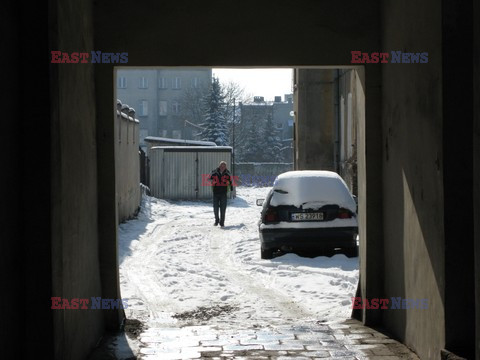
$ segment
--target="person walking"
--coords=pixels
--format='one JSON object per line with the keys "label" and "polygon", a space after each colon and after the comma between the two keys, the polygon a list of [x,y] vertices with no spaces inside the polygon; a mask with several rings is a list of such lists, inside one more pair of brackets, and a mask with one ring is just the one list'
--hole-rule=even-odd
{"label": "person walking", "polygon": [[212,171],[210,177],[212,185],[213,195],[213,208],[215,217],[215,221],[214,226],[221,225],[219,226],[224,227],[226,207],[227,207],[227,194],[229,190],[233,191],[233,183],[232,178],[228,169],[225,161],[221,161],[216,169]]}

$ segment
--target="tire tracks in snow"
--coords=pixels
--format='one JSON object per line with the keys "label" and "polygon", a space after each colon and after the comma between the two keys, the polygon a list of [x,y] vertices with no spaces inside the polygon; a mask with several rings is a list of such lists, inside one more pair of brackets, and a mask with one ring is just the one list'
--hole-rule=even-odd
{"label": "tire tracks in snow", "polygon": [[210,234],[210,244],[209,249],[211,256],[210,262],[215,266],[234,284],[243,288],[245,297],[250,304],[242,304],[252,307],[256,313],[252,315],[259,320],[267,320],[270,324],[274,321],[283,324],[287,321],[293,320],[297,321],[301,319],[306,320],[311,320],[317,316],[307,310],[291,298],[281,293],[274,289],[267,287],[262,283],[258,283],[258,280],[236,269],[236,265],[229,261],[229,257],[225,250],[226,246],[222,246],[222,241],[225,242],[225,236],[228,230],[218,229],[214,229]]}

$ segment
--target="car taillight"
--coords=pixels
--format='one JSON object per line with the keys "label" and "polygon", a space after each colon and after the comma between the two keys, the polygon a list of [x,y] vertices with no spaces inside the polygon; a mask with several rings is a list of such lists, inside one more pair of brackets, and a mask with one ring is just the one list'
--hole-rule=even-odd
{"label": "car taillight", "polygon": [[352,218],[352,214],[349,210],[341,208],[338,211],[338,213],[337,218],[341,219],[345,219]]}
{"label": "car taillight", "polygon": [[265,222],[277,222],[278,220],[278,215],[276,211],[271,209],[267,209],[266,213],[265,214]]}

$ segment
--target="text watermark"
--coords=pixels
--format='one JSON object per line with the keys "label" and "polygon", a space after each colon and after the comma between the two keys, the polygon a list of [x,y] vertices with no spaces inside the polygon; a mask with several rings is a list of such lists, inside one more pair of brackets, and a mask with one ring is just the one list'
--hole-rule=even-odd
{"label": "text watermark", "polygon": [[428,52],[414,53],[398,51],[384,52],[373,52],[351,51],[351,64],[379,63],[401,63],[405,64],[418,63],[428,63]]}
{"label": "text watermark", "polygon": [[70,299],[58,297],[51,297],[51,309],[126,309],[128,306],[127,299],[104,299],[100,297],[82,298],[72,298]]}
{"label": "text watermark", "polygon": [[246,174],[231,176],[225,175],[220,178],[214,176],[212,179],[211,174],[202,174],[202,186],[226,186],[230,185],[237,186],[272,186],[274,181],[276,177],[275,175],[258,175]]}
{"label": "text watermark", "polygon": [[73,52],[71,53],[59,51],[51,51],[51,63],[117,63],[128,63],[128,52],[115,53],[97,51],[85,52]]}
{"label": "text watermark", "polygon": [[385,298],[375,298],[369,299],[358,297],[352,297],[352,309],[428,309],[428,299],[414,299],[397,297]]}

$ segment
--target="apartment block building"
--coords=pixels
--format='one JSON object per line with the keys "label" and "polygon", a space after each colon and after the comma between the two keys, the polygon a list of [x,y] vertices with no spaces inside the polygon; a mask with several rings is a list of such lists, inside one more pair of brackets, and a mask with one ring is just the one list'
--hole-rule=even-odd
{"label": "apartment block building", "polygon": [[282,102],[281,96],[275,96],[273,101],[265,101],[263,96],[255,96],[252,103],[240,103],[240,111],[241,115],[240,122],[240,128],[246,128],[250,122],[256,128],[260,129],[268,119],[271,119],[277,131],[281,142],[282,158],[287,162],[293,161],[293,131],[294,127],[293,106],[293,94],[285,94]]}
{"label": "apartment block building", "polygon": [[130,104],[136,111],[136,115],[140,122],[140,146],[146,150],[146,144],[144,140],[147,136],[165,137],[177,139],[192,139],[195,133],[194,126],[198,121],[187,114],[182,107],[185,97],[194,93],[200,94],[203,89],[207,89],[212,80],[212,68],[195,68],[183,69],[179,68],[159,69],[145,68],[147,69],[123,69],[117,70],[116,79],[116,98],[122,102]]}
{"label": "apartment block building", "polygon": [[281,140],[293,139],[293,118],[292,114],[293,108],[293,94],[284,94],[284,101],[282,101],[281,96],[275,96],[274,101],[265,101],[263,96],[255,96],[252,103],[240,103],[241,119],[241,123],[249,121],[265,121],[269,118],[271,118],[277,130]]}

